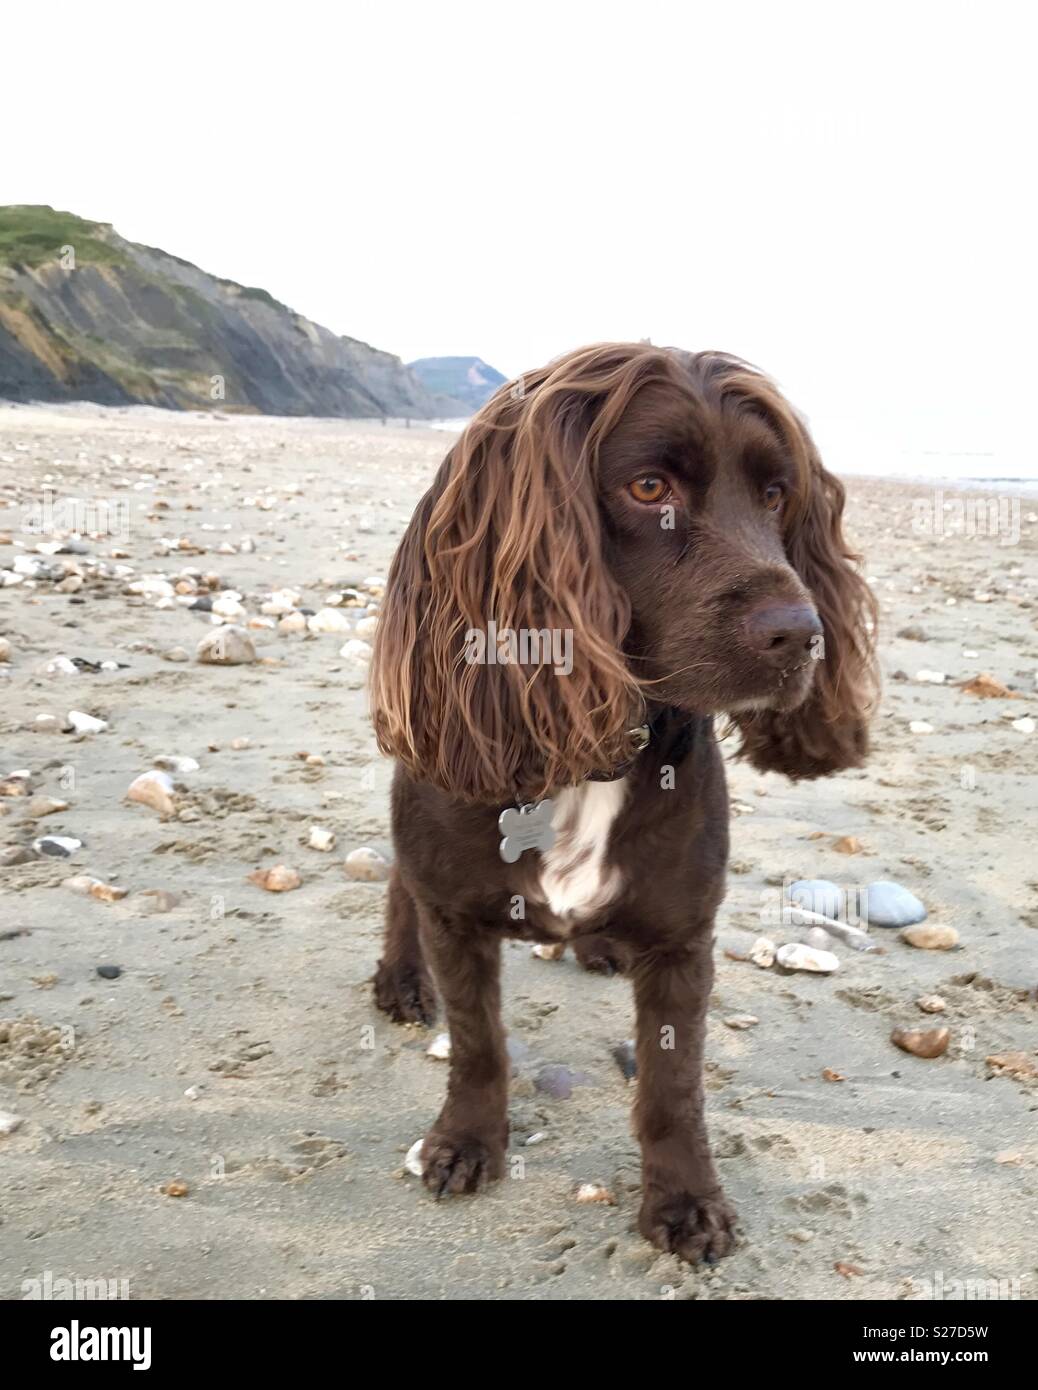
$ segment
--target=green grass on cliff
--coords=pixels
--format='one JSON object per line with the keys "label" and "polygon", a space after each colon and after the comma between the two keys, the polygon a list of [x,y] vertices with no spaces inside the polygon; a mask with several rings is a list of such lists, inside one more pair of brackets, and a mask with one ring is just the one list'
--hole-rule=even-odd
{"label": "green grass on cliff", "polygon": [[0,205],[0,265],[19,265],[32,269],[46,263],[59,261],[62,247],[69,245],[74,248],[77,265],[121,262],[124,258],[119,249],[110,245],[99,237],[100,225],[44,205]]}

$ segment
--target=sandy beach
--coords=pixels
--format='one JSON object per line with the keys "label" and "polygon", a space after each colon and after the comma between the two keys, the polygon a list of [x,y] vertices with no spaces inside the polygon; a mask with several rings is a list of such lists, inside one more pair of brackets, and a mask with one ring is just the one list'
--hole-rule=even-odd
{"label": "sandy beach", "polygon": [[[1033,846],[1038,769],[1038,500],[990,488],[1002,511],[968,514],[955,488],[852,478],[847,523],[881,602],[884,693],[868,769],[798,786],[732,763],[733,839],[729,892],[717,923],[717,976],[708,1031],[708,1114],[720,1171],[741,1218],[738,1250],[716,1267],[691,1269],[649,1247],[634,1230],[640,1165],[628,1122],[632,1095],[610,1052],[633,1033],[629,985],[506,945],[505,1017],[516,1055],[511,1108],[513,1175],[481,1197],[434,1203],[403,1161],[440,1106],[447,1066],[425,1052],[438,1030],[396,1027],[374,1009],[369,982],[378,958],[384,884],[351,879],[343,860],[365,845],[389,857],[388,763],[378,755],[366,716],[365,673],[362,643],[393,551],[451,436],[426,427],[87,407],[0,407],[0,567],[12,577],[0,593],[0,732],[0,848],[0,1177],[0,1299],[22,1299],[43,1278],[124,1281],[132,1299],[860,1299],[921,1297],[934,1289],[1038,1298],[1038,879]],[[954,950],[925,950],[874,927],[879,954],[838,947],[836,975],[779,974],[745,958],[756,938],[801,939],[777,920],[785,882],[828,878],[850,891],[892,879],[922,898],[931,923],[958,931]],[[196,661],[197,644],[217,628],[221,608],[250,634],[258,660],[228,667]],[[174,787],[166,810],[126,800],[128,787],[165,758]],[[923,1060],[894,1046],[893,1029],[951,1029],[946,1054]],[[537,1089],[539,1069],[560,1062],[590,1079],[563,1100]],[[286,589],[330,631],[282,621],[270,596]],[[281,864],[299,873],[300,887],[273,894],[248,877]],[[71,858],[43,857],[29,848],[44,835],[82,841]],[[94,522],[73,553],[47,554],[77,516]],[[109,901],[66,882],[86,877],[127,892]],[[579,1184],[602,1183],[613,1203],[577,1203]],[[102,731],[65,731],[70,710],[106,722]],[[1006,691],[992,697],[963,686],[984,673]],[[312,826],[335,834],[330,850],[309,847]],[[945,1008],[928,1015],[916,1001],[935,994]]]}

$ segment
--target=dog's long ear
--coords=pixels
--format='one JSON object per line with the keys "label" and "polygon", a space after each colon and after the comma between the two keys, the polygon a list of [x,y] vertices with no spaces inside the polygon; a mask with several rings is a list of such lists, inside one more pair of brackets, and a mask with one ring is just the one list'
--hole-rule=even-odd
{"label": "dog's long ear", "polygon": [[597,490],[598,446],[640,384],[667,370],[662,353],[633,345],[607,345],[583,350],[500,390],[469,424],[416,510],[391,567],[374,645],[371,680],[372,717],[380,748],[398,758],[412,775],[463,799],[501,803],[581,781],[590,771],[617,765],[630,755],[626,734],[642,701],[621,649],[630,619],[629,602],[603,563]]}
{"label": "dog's long ear", "polygon": [[802,484],[791,501],[785,524],[785,549],[790,562],[811,593],[824,629],[812,693],[804,704],[793,712],[748,712],[734,717],[742,733],[742,752],[758,769],[779,771],[794,779],[814,777],[862,765],[868,749],[868,722],[878,694],[878,675],[875,654],[877,607],[873,593],[856,568],[858,558],[849,548],[841,531],[846,488],[825,469],[804,423],[768,383],[763,389],[767,411],[797,462]]}

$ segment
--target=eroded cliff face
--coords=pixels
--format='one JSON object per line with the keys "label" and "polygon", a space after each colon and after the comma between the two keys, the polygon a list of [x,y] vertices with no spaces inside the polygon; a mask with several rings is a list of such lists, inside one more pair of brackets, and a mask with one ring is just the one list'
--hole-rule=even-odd
{"label": "eroded cliff face", "polygon": [[202,408],[292,415],[429,417],[464,413],[458,402],[433,393],[395,356],[334,333],[286,307],[264,292],[219,279],[167,253],[126,241],[111,228],[48,209],[4,208],[0,210],[0,399],[52,401],[86,399],[112,404],[142,403],[177,408]]}
{"label": "eroded cliff face", "polygon": [[425,387],[435,394],[446,395],[460,402],[465,408],[465,413],[477,411],[507,380],[502,373],[479,358],[450,356],[417,359],[408,366]]}

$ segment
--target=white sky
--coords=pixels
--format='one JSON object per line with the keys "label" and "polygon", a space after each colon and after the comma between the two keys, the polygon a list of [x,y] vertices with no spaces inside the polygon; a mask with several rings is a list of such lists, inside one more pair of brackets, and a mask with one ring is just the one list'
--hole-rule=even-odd
{"label": "white sky", "polygon": [[511,375],[581,343],[617,337],[732,350],[767,368],[812,419],[837,468],[883,454],[995,452],[1010,471],[1038,473],[1031,420],[1037,358],[1034,7],[1023,3],[880,2],[544,3],[540,1],[334,4],[50,3],[10,9],[2,24],[0,202],[44,202],[114,224],[122,233],[269,292],[319,322],[404,356],[475,353]]}

